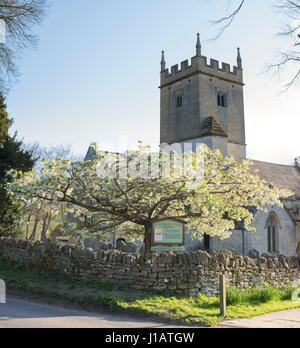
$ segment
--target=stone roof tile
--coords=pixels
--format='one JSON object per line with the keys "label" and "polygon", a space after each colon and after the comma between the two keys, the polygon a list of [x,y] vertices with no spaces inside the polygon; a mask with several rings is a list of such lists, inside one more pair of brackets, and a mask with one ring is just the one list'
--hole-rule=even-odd
{"label": "stone roof tile", "polygon": [[257,174],[260,178],[265,180],[269,183],[274,185],[281,189],[288,189],[294,192],[297,197],[300,197],[300,170],[295,166],[284,165],[253,160],[253,166],[251,166],[250,171],[253,174]]}
{"label": "stone roof tile", "polygon": [[215,136],[226,137],[227,139],[228,135],[227,134],[218,121],[212,116],[207,118],[200,132],[200,136],[202,137],[207,136]]}

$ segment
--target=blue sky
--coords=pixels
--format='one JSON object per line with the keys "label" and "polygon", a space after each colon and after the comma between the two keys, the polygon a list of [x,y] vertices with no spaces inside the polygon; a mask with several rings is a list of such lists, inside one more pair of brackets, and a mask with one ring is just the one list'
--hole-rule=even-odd
{"label": "blue sky", "polygon": [[44,144],[70,143],[77,154],[85,153],[90,143],[96,141],[109,151],[112,143],[119,150],[124,150],[125,142],[119,146],[119,137],[127,138],[128,146],[141,140],[148,144],[159,143],[159,78],[161,50],[165,50],[168,67],[195,55],[196,32],[201,32],[203,55],[232,64],[236,64],[236,47],[241,46],[245,75],[245,107],[247,131],[248,154],[250,158],[287,164],[293,163],[293,159],[300,154],[299,90],[291,90],[288,94],[276,95],[281,86],[277,79],[268,79],[260,74],[266,63],[272,61],[274,53],[286,43],[275,35],[279,28],[281,17],[270,5],[271,1],[251,0],[229,30],[218,41],[209,41],[214,35],[214,30],[209,23],[209,19],[216,19],[226,13],[228,1],[213,1],[209,4],[204,0],[53,0],[48,16],[43,25],[35,31],[39,37],[39,46],[37,50],[27,52],[19,63],[21,75],[18,83],[14,85],[8,97],[9,112],[15,121],[14,127],[26,143],[38,141]]}

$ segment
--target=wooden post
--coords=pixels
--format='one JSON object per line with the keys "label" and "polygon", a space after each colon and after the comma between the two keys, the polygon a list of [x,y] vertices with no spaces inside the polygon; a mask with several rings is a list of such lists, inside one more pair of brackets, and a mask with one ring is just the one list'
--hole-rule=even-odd
{"label": "wooden post", "polygon": [[226,317],[226,279],[225,275],[220,275],[220,315],[224,317]]}

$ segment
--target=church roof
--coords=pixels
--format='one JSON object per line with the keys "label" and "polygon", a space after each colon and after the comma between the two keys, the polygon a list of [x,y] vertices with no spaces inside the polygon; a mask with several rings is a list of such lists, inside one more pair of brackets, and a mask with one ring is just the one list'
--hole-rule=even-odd
{"label": "church roof", "polygon": [[251,166],[250,171],[252,174],[256,174],[262,179],[266,180],[268,183],[273,184],[279,188],[284,189],[288,189],[294,192],[297,197],[300,197],[300,170],[295,166],[284,165],[264,162],[253,160],[253,166]]}
{"label": "church roof", "polygon": [[200,131],[200,136],[204,137],[205,136],[213,136],[228,137],[227,133],[225,131],[217,120],[212,116],[206,119],[204,124]]}
{"label": "church roof", "polygon": [[93,146],[90,146],[86,155],[84,161],[90,161],[94,160],[96,156],[96,152]]}

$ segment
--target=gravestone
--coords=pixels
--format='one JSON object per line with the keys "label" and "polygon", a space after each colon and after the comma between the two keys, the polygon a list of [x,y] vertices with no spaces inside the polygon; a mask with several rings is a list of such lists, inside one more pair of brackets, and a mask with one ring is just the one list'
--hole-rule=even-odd
{"label": "gravestone", "polygon": [[100,242],[102,241],[98,238],[88,238],[84,240],[83,243],[84,248],[88,249],[99,250],[108,250],[108,245],[106,243]]}
{"label": "gravestone", "polygon": [[123,252],[127,252],[125,251],[126,247],[126,243],[122,240],[118,240],[116,244],[117,251],[118,250]]}
{"label": "gravestone", "polygon": [[248,256],[253,259],[258,259],[260,255],[259,251],[255,249],[251,249],[250,251],[249,249]]}
{"label": "gravestone", "polygon": [[145,246],[143,243],[139,250],[139,254],[143,256],[145,255]]}
{"label": "gravestone", "polygon": [[136,254],[137,252],[138,247],[137,246],[135,243],[127,243],[125,247],[125,250],[124,251],[129,254]]}

